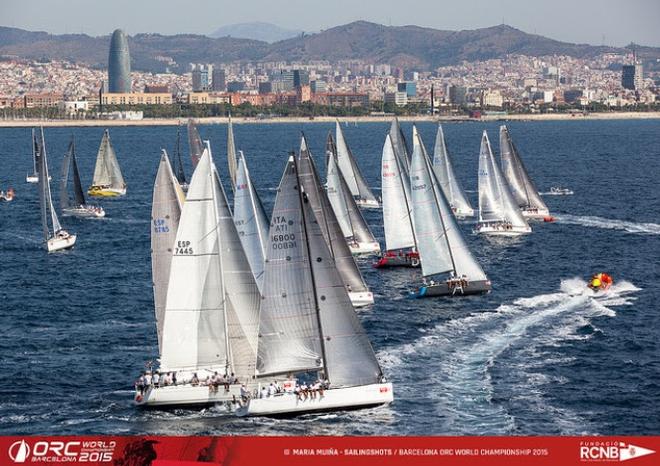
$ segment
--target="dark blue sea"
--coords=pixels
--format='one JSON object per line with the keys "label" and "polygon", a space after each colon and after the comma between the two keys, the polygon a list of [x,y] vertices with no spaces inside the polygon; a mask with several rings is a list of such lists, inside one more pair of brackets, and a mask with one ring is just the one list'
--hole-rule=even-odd
{"label": "dark blue sea", "polygon": [[[128,185],[127,197],[101,201],[108,218],[98,220],[62,219],[65,227],[79,236],[75,250],[48,255],[42,247],[37,187],[24,181],[31,168],[30,128],[0,128],[0,189],[15,187],[17,199],[0,207],[0,434],[242,434],[249,435],[634,434],[660,434],[660,186],[660,120],[642,121],[510,122],[510,131],[540,192],[558,184],[575,190],[572,196],[544,196],[557,222],[533,224],[533,235],[499,241],[471,235],[472,224],[462,224],[467,240],[493,282],[492,294],[460,299],[409,300],[406,295],[420,279],[419,271],[406,269],[379,271],[371,268],[371,259],[359,259],[362,270],[377,299],[375,306],[358,311],[386,374],[395,385],[395,404],[371,410],[306,416],[290,420],[226,418],[219,410],[140,411],[132,407],[132,383],[146,361],[157,357],[150,265],[150,208],[152,187],[162,146],[172,153],[177,132],[174,127],[113,127],[109,131]],[[271,210],[288,151],[298,148],[301,130],[306,134],[318,164],[322,167],[324,140],[334,124],[235,124],[236,145],[244,152],[267,210]],[[481,132],[487,129],[496,151],[498,123],[445,123],[445,134],[459,178],[476,207],[477,162]],[[60,164],[71,134],[75,135],[83,184],[89,186],[103,128],[46,128],[45,133],[55,193]],[[370,185],[379,193],[381,151],[388,123],[349,123],[343,131]],[[202,137],[212,141],[216,162],[226,181],[226,126],[201,126]],[[586,279],[597,270],[612,274],[616,282],[609,296],[597,298],[583,294]],[[382,213],[367,209],[366,218],[382,242]],[[418,124],[428,150],[432,151],[436,127],[431,123]],[[412,124],[401,124],[410,142]]]}

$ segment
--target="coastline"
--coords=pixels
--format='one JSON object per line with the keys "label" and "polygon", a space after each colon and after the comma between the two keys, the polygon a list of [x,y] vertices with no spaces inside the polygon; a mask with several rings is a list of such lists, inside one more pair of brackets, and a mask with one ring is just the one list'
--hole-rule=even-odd
{"label": "coastline", "polygon": [[[637,120],[660,119],[660,112],[602,112],[585,114],[577,113],[539,114],[483,115],[479,118],[471,118],[465,115],[455,116],[438,115],[400,116],[398,120],[406,122],[444,122],[461,121],[468,122],[515,121],[575,121],[598,120]],[[139,126],[175,126],[179,124],[185,124],[187,118],[147,118],[140,120],[54,120],[36,119],[14,120],[0,120],[0,128],[7,127],[12,128],[41,126],[46,127],[116,127]],[[232,117],[232,123],[237,124],[319,123],[347,122],[369,123],[376,122],[390,122],[393,116],[371,116],[340,117],[320,116],[312,118],[306,117],[276,117],[263,119],[242,117]],[[210,117],[194,119],[201,125],[227,124],[228,117]]]}

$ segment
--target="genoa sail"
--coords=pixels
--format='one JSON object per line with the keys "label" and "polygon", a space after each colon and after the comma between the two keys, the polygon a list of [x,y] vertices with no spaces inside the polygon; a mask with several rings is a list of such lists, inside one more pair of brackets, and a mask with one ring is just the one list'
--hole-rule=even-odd
{"label": "genoa sail", "polygon": [[411,167],[411,185],[414,225],[421,260],[422,272],[425,277],[448,272],[452,272],[457,278],[464,275],[471,280],[485,280],[487,277],[467,246],[451,208],[431,165],[420,135],[414,134],[412,162]]}
{"label": "genoa sail", "polygon": [[442,127],[439,123],[436,137],[434,151],[433,166],[436,176],[444,193],[456,215],[469,217],[474,215],[474,211],[467,198],[456,177],[450,155],[447,149]]}
{"label": "genoa sail", "polygon": [[336,154],[338,162],[338,166],[349,188],[352,195],[359,201],[365,201],[374,204],[378,203],[374,195],[368,186],[356,162],[355,158],[347,144],[342,130],[338,121],[336,121]]}
{"label": "genoa sail", "polygon": [[204,150],[204,147],[196,125],[193,119],[189,119],[188,122],[187,127],[189,146],[189,151],[192,163],[193,169],[194,170],[201,157]]}
{"label": "genoa sail", "polygon": [[153,191],[151,219],[151,236],[152,276],[157,330],[159,349],[162,349],[162,337],[166,306],[166,300],[175,241],[181,214],[184,195],[173,173],[167,153],[163,149]]}
{"label": "genoa sail", "polygon": [[537,209],[548,214],[548,207],[538,194],[538,190],[529,175],[513,142],[506,126],[503,124],[500,128],[500,149],[502,170],[517,203],[519,207]]}
{"label": "genoa sail", "polygon": [[382,197],[383,215],[386,250],[395,250],[416,247],[416,241],[412,223],[410,197],[410,184],[408,178],[408,171],[404,171],[398,158],[395,153],[395,149],[389,134],[387,134],[383,149],[381,173],[382,181]]}
{"label": "genoa sail", "polygon": [[246,255],[260,292],[263,288],[264,270],[269,224],[268,219],[260,199],[250,177],[246,161],[243,153],[239,151],[235,186],[234,191],[234,221]]}

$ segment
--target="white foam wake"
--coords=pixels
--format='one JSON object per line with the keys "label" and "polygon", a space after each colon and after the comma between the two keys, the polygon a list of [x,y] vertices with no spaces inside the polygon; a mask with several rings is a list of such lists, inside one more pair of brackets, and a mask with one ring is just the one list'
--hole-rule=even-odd
{"label": "white foam wake", "polygon": [[555,215],[555,217],[559,222],[597,228],[619,230],[625,231],[629,233],[655,235],[660,235],[660,225],[653,223],[637,223],[613,219],[609,219],[593,216],[578,216],[567,214]]}
{"label": "white foam wake", "polygon": [[[577,414],[548,405],[543,394],[547,385],[562,382],[548,377],[543,369],[544,365],[552,362],[535,354],[539,348],[555,347],[568,340],[582,340],[591,337],[578,331],[597,316],[615,317],[615,311],[607,306],[630,304],[632,299],[624,295],[638,289],[628,282],[615,285],[604,296],[595,296],[581,279],[563,280],[559,292],[518,299],[493,311],[476,313],[460,319],[448,320],[425,332],[415,342],[382,352],[380,356],[388,374],[394,379],[396,396],[419,402],[422,410],[435,412],[438,419],[436,434],[510,434],[519,432],[517,419],[508,411],[507,404],[493,399],[501,395],[509,402],[532,406],[535,415],[542,415],[557,433],[584,433],[590,430]],[[506,358],[501,360],[511,372],[501,381],[503,388],[497,394],[491,378],[498,359],[506,351]]]}

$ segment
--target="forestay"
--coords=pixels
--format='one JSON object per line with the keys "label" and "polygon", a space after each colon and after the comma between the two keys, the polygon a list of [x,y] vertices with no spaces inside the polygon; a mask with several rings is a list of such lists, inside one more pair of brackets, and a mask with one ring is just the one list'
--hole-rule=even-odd
{"label": "forestay", "polygon": [[252,182],[243,152],[239,152],[236,179],[236,184],[234,190],[234,221],[246,255],[259,290],[263,290],[264,269],[269,225],[267,217],[260,199]]}
{"label": "forestay", "polygon": [[153,192],[151,219],[151,244],[153,289],[159,350],[162,350],[162,337],[166,305],[166,301],[171,265],[184,196],[178,183],[175,179],[172,170],[166,151],[163,150],[160,161]]}
{"label": "forestay", "polygon": [[382,181],[382,199],[385,241],[387,250],[393,250],[416,247],[416,242],[412,224],[410,205],[410,185],[407,172],[403,171],[397,157],[389,134],[387,134],[383,149],[381,173]]}
{"label": "forestay", "polygon": [[479,159],[479,173],[478,177],[479,193],[479,222],[497,222],[508,221],[515,227],[519,227],[526,228],[528,225],[521,212],[514,200],[512,195],[505,183],[501,171],[495,161],[486,131],[484,131],[482,138]]}
{"label": "forestay", "polygon": [[547,206],[540,196],[536,187],[530,177],[511,138],[506,125],[500,126],[500,147],[502,170],[507,180],[516,201],[520,207],[533,208],[548,211]]}
{"label": "forestay", "polygon": [[340,124],[336,120],[336,150],[339,169],[344,177],[352,195],[357,199],[377,203],[376,198],[368,186],[360,170],[352,153],[345,140]]}
{"label": "forestay", "polygon": [[461,214],[471,216],[474,212],[467,198],[456,177],[451,159],[447,150],[442,126],[439,123],[436,137],[434,150],[433,169],[443,191],[451,206],[456,209],[457,214]]}

